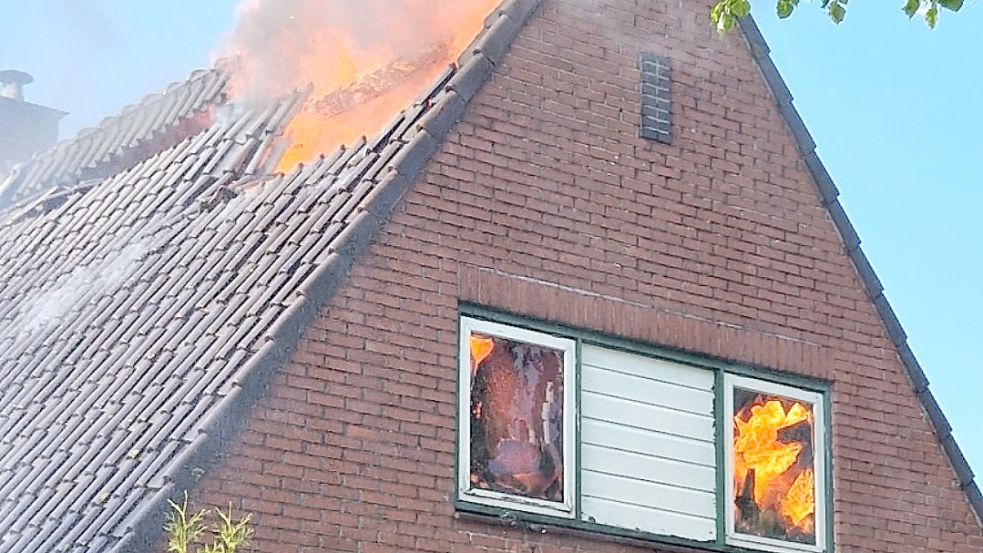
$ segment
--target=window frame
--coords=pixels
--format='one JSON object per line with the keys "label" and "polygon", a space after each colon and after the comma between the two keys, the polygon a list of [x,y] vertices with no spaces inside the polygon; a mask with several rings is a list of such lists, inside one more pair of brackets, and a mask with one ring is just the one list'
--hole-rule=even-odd
{"label": "window frame", "polygon": [[[577,516],[575,506],[579,497],[577,473],[579,469],[578,454],[579,437],[577,404],[579,387],[577,380],[579,361],[576,340],[519,327],[461,315],[459,325],[458,376],[458,418],[457,451],[458,455],[457,480],[457,499],[489,506],[573,519]],[[553,502],[488,490],[472,489],[470,483],[470,443],[471,432],[470,399],[471,395],[470,338],[473,332],[562,351],[563,357],[563,503]]]}
{"label": "window frame", "polygon": [[[817,513],[822,503],[824,531],[820,539],[817,521],[817,543],[822,540],[825,547],[820,553],[835,553],[832,519],[834,492],[832,484],[834,471],[831,442],[832,419],[830,413],[832,387],[829,382],[812,377],[787,373],[767,367],[735,362],[586,329],[546,322],[471,303],[460,303],[458,309],[459,322],[467,319],[546,335],[575,342],[575,389],[574,409],[565,409],[565,413],[575,414],[576,463],[564,466],[564,477],[574,488],[572,513],[560,513],[555,510],[526,509],[514,496],[502,495],[508,498],[497,502],[477,501],[473,495],[466,496],[461,493],[460,479],[464,465],[455,466],[455,492],[453,504],[456,511],[467,516],[505,518],[517,522],[551,527],[558,531],[587,532],[605,539],[634,544],[650,544],[720,553],[813,553],[820,550],[805,550],[786,547],[790,542],[777,541],[777,548],[755,543],[729,543],[726,516],[730,502],[726,494],[725,441],[733,416],[725,416],[725,379],[730,376],[782,386],[818,397],[817,426],[822,426],[824,458],[820,460],[825,479],[824,487],[817,496]],[[714,394],[717,464],[717,532],[714,540],[702,541],[581,520],[579,479],[580,475],[580,348],[582,343],[679,363],[713,372],[715,377]],[[463,396],[458,378],[458,425],[455,440],[459,464],[463,429],[469,426],[470,390]],[[470,361],[470,349],[459,348],[459,358]],[[462,333],[459,328],[458,344],[465,344]],[[569,401],[570,389],[565,388],[565,401]],[[565,451],[570,442],[565,436]],[[572,466],[575,473],[567,476]]]}
{"label": "window frame", "polygon": [[[766,380],[724,372],[723,378],[723,406],[722,413],[725,421],[722,426],[723,433],[724,465],[723,469],[725,533],[727,544],[748,547],[756,550],[777,553],[786,553],[798,551],[821,553],[826,552],[827,522],[826,452],[827,448],[824,394]],[[816,544],[798,543],[737,532],[734,509],[730,507],[735,494],[734,477],[734,441],[735,427],[733,420],[735,388],[782,397],[811,404],[814,419],[812,440],[814,476],[815,524]]]}

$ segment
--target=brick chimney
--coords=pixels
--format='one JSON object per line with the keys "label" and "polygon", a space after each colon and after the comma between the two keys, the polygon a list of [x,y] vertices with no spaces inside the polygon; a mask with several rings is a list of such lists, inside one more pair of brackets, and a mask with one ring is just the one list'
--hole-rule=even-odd
{"label": "brick chimney", "polygon": [[0,70],[0,169],[18,162],[26,161],[35,153],[54,145],[58,137],[58,122],[67,113],[25,101],[23,87],[34,80],[27,72],[15,70]]}

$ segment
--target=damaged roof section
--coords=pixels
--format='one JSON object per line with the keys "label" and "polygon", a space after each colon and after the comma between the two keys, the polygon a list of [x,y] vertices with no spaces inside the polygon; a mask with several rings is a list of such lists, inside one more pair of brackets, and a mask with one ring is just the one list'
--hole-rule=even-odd
{"label": "damaged roof section", "polygon": [[540,1],[510,0],[488,18],[483,31],[459,61],[377,136],[284,175],[269,172],[277,161],[277,140],[305,93],[247,110],[220,103],[207,86],[188,96],[173,113],[194,114],[210,103],[217,104],[206,128],[109,177],[78,181],[82,168],[102,167],[88,151],[117,152],[140,142],[135,136],[154,136],[160,121],[176,121],[156,107],[135,108],[126,115],[133,121],[157,120],[149,127],[132,123],[133,133],[101,127],[102,142],[81,138],[38,157],[19,178],[37,191],[33,199],[0,213],[0,443],[0,549],[12,553],[43,551],[146,551],[160,535],[166,500],[194,484],[193,468],[206,465],[274,373],[284,363],[303,332],[415,178]]}

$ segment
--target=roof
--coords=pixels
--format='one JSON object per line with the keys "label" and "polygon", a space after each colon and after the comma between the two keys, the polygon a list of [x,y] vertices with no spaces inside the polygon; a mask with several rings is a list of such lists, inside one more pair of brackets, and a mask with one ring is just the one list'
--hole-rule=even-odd
{"label": "roof", "polygon": [[171,84],[163,93],[147,95],[140,103],[124,108],[120,114],[106,118],[96,127],[82,130],[75,138],[61,142],[49,150],[39,153],[7,180],[0,179],[0,208],[39,194],[58,186],[69,185],[80,179],[105,178],[131,166],[138,160],[173,146],[182,139],[205,128],[207,121],[196,117],[225,100],[225,88],[230,75],[220,68],[195,71],[186,81]]}
{"label": "roof", "polygon": [[[207,466],[277,370],[287,361],[308,323],[312,321],[485,80],[541,0],[508,0],[486,20],[486,29],[433,86],[371,141],[363,141],[285,175],[272,173],[271,147],[303,96],[302,92],[247,110],[226,103],[221,70],[203,71],[44,154],[21,168],[0,192],[19,202],[0,214],[0,399],[0,549],[13,553],[41,551],[147,551],[159,537],[166,499],[193,485],[198,467]],[[752,26],[744,31],[809,164],[821,168],[788,96]],[[844,221],[829,179],[812,169],[835,221]],[[952,461],[980,513],[979,491]],[[837,223],[851,252],[856,251],[851,227]],[[913,379],[926,403],[924,379]],[[887,328],[897,335],[896,319],[885,319]],[[902,340],[898,350],[917,364]],[[952,436],[939,432],[945,446]]]}
{"label": "roof", "polygon": [[[40,194],[0,215],[0,406],[0,548],[6,552],[67,551],[143,551],[159,536],[166,500],[194,483],[195,468],[205,465],[289,355],[306,327],[456,120],[539,1],[512,0],[493,13],[473,45],[416,103],[397,117],[372,142],[363,141],[285,175],[269,173],[269,147],[303,97],[303,92],[245,111],[226,105],[205,129],[108,177],[77,181],[84,170],[111,171],[103,152],[123,152],[160,131],[150,121],[176,122],[216,98],[217,72],[201,73],[92,130],[36,158],[18,178]],[[183,101],[163,100],[172,92]],[[185,91],[190,82],[198,92]]]}
{"label": "roof", "polygon": [[972,470],[954,438],[951,427],[929,387],[928,379],[907,342],[907,336],[885,294],[883,286],[861,247],[861,241],[839,200],[839,192],[823,163],[816,152],[816,144],[793,103],[793,96],[770,56],[770,49],[752,17],[739,20],[740,27],[752,54],[760,69],[811,175],[817,187],[820,197],[843,241],[848,255],[855,267],[868,297],[872,301],[909,377],[915,392],[940,443],[955,472],[960,487],[965,493],[979,521],[983,524],[983,497]]}

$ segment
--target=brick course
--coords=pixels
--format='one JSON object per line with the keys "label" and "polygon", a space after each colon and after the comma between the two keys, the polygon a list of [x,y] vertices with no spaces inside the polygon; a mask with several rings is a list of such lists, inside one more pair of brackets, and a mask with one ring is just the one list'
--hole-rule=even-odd
{"label": "brick course", "polygon": [[[573,326],[831,380],[835,485],[834,526],[837,552],[980,552],[983,534],[928,423],[887,334],[864,290],[759,70],[740,35],[719,39],[707,23],[708,1],[546,0],[384,227],[258,404],[241,432],[195,491],[199,502],[222,505],[228,502],[255,513],[256,551],[608,552],[654,550],[580,535],[545,534],[456,517],[450,501],[454,489],[457,305],[466,301]],[[639,138],[638,54],[644,50],[666,55],[673,61],[673,146]]]}

